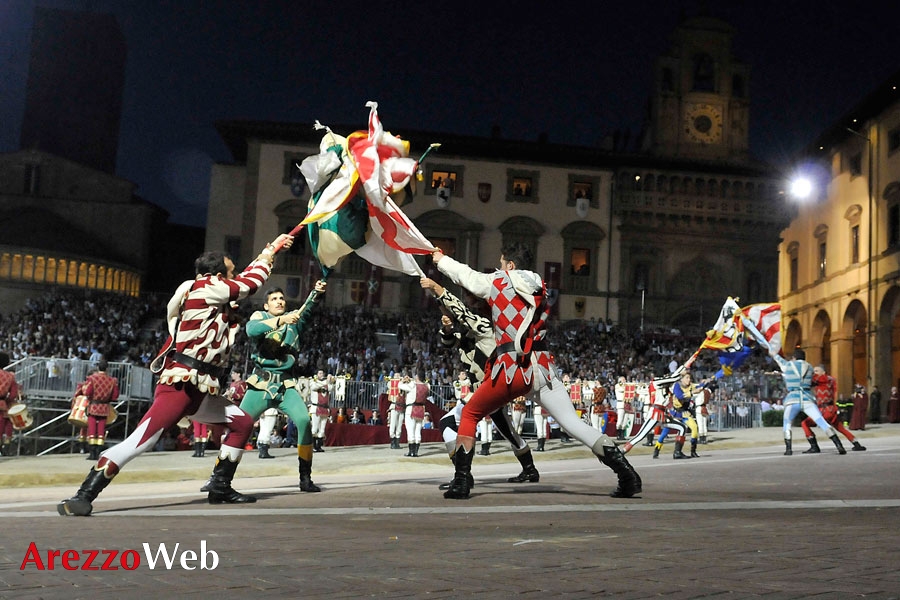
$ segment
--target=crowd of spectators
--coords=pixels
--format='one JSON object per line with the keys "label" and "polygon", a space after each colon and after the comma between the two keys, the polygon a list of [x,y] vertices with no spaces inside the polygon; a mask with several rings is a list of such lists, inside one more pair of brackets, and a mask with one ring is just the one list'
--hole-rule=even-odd
{"label": "crowd of spectators", "polygon": [[[23,309],[0,320],[0,342],[15,360],[29,355],[50,357],[90,359],[101,354],[112,360],[147,366],[165,340],[165,298],[146,296],[139,298],[109,293],[58,290],[28,301]],[[461,366],[455,349],[442,347],[438,333],[440,313],[434,301],[416,310],[392,312],[358,306],[332,307],[318,305],[304,332],[305,348],[297,359],[303,374],[312,375],[319,369],[359,381],[377,381],[396,374],[424,371],[430,383],[452,385]],[[551,321],[548,339],[560,371],[575,379],[599,381],[610,387],[619,375],[640,382],[665,373],[684,362],[700,344],[702,335],[683,335],[675,330],[655,329],[627,331],[608,321],[582,320],[566,322]],[[717,383],[729,399],[748,400],[761,395],[760,385],[765,371],[775,370],[766,354],[757,350],[735,375]],[[715,353],[704,351],[694,365],[696,380],[713,374],[719,368]],[[245,373],[249,371],[249,347],[244,336],[238,336],[231,362]],[[247,318],[254,308],[247,302],[240,311]]]}

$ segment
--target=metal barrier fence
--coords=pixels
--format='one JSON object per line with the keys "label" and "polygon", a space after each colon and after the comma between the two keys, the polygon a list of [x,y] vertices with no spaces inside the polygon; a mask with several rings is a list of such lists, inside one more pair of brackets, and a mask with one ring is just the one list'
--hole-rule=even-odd
{"label": "metal barrier fence", "polygon": [[[86,360],[29,357],[7,367],[14,372],[33,423],[28,430],[14,432],[16,454],[41,455],[70,449],[79,429],[68,423],[71,399],[77,384],[83,381],[94,366]],[[107,427],[107,440],[113,444],[127,437],[149,406],[153,396],[154,376],[147,368],[126,363],[110,363],[107,373],[119,379],[120,399],[114,406],[119,413],[118,420]],[[730,400],[717,400],[709,404],[709,431],[762,427],[761,409],[757,402]],[[387,381],[344,381],[343,396],[332,393],[332,407],[344,406],[349,409],[358,406],[364,410],[378,410],[380,396],[387,393]],[[453,385],[431,385],[429,399],[442,409],[455,397]],[[524,435],[534,436],[532,404],[528,404]],[[586,421],[590,419],[586,410],[583,415]],[[638,426],[641,420],[638,409]]]}

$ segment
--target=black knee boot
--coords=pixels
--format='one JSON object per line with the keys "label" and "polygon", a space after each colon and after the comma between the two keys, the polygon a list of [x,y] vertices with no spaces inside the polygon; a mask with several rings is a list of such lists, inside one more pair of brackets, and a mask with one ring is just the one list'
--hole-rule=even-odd
{"label": "black knee boot", "polygon": [[207,442],[206,441],[202,441],[201,443],[200,441],[200,457],[205,457],[205,450],[207,446]]}
{"label": "black knee boot", "polygon": [[541,452],[545,451],[545,447],[544,449],[546,438],[539,438],[537,442],[537,448],[536,450]]}
{"label": "black knee boot", "polygon": [[483,443],[481,446],[481,450],[478,454],[483,456],[487,456],[490,455],[490,443]]}
{"label": "black knee boot", "polygon": [[680,436],[675,438],[676,440],[673,455],[673,459],[687,459],[691,457],[683,453],[684,438]]}
{"label": "black knee boot", "polygon": [[830,436],[830,438],[834,444],[840,455],[846,454],[846,450],[844,449],[840,440],[836,434]]}
{"label": "black knee boot", "polygon": [[201,443],[198,441],[193,442],[194,452],[191,457],[201,457],[200,448]]}
{"label": "black knee boot", "polygon": [[[617,488],[610,493],[610,497],[621,498],[628,498],[633,496],[642,492],[642,482],[640,477],[628,461],[621,449],[615,446],[601,446],[598,448],[592,449],[597,456],[600,462],[612,469],[618,478],[618,483]],[[599,439],[596,445],[600,445]]]}
{"label": "black knee boot", "polygon": [[113,477],[107,477],[105,468],[100,470],[92,468],[89,474],[73,497],[60,502],[57,507],[59,514],[65,516],[89,516],[92,511],[92,502],[99,494],[111,481]]}
{"label": "black knee boot", "polygon": [[690,457],[693,458],[699,457],[699,455],[696,450],[697,446],[697,439],[691,439],[690,448]]}
{"label": "black knee boot", "polygon": [[260,444],[258,445],[259,453],[259,459],[271,459],[276,458],[268,453],[269,445]]}
{"label": "black knee boot", "polygon": [[408,443],[408,452],[403,456],[410,457],[415,457],[414,448],[415,444],[413,443]]}
{"label": "black knee boot", "polygon": [[812,436],[807,438],[810,445],[809,449],[802,453],[807,454],[819,453],[821,452],[816,439],[815,436]]}
{"label": "black knee boot", "polygon": [[650,447],[654,446],[654,435],[655,434],[651,433],[646,437],[646,440],[643,446]]}
{"label": "black knee boot", "polygon": [[311,473],[312,460],[306,460],[301,457],[298,457],[299,465],[299,490],[306,492],[320,492],[321,488],[312,482]]}
{"label": "black knee boot", "polygon": [[516,456],[522,467],[522,471],[516,476],[508,478],[508,482],[514,483],[533,482],[538,482],[540,477],[539,473],[534,464],[533,457],[530,449],[526,446],[525,451],[520,455]]}
{"label": "black knee boot", "polygon": [[791,441],[790,439],[786,439],[784,440],[786,449],[784,453],[785,456],[788,456],[792,455],[792,446]]}
{"label": "black knee boot", "polygon": [[252,503],[256,502],[256,497],[242,494],[233,489],[231,485],[238,463],[226,458],[220,456],[217,460],[212,473],[212,477],[208,494],[208,502],[211,504],[221,504]]}
{"label": "black knee boot", "polygon": [[659,457],[660,451],[662,448],[662,444],[656,441],[652,457],[654,459],[658,459]]}
{"label": "black knee boot", "polygon": [[852,443],[853,447],[852,448],[853,451],[866,451],[866,447],[862,446],[858,440],[854,440]]}
{"label": "black knee boot", "polygon": [[455,452],[453,461],[455,468],[454,478],[451,482],[450,487],[444,494],[445,499],[468,499],[470,496],[470,488],[471,466],[474,453],[474,449],[466,451],[464,448],[460,447]]}

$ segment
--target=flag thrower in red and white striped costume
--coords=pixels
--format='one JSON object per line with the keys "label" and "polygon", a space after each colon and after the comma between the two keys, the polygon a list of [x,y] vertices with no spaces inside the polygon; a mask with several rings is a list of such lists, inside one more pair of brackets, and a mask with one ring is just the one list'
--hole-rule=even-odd
{"label": "flag thrower in red and white striped costume", "polygon": [[455,475],[445,498],[466,499],[470,493],[469,478],[474,450],[476,427],[479,421],[519,396],[534,393],[533,398],[547,409],[568,433],[590,448],[600,461],[612,469],[618,476],[618,487],[610,494],[615,497],[630,497],[641,492],[641,480],[621,451],[612,440],[579,418],[556,371],[555,364],[546,342],[546,324],[550,310],[544,285],[539,275],[529,270],[533,261],[531,251],[523,244],[513,244],[503,248],[500,258],[500,268],[492,273],[481,273],[446,256],[437,248],[432,256],[440,271],[475,295],[488,301],[497,347],[485,368],[485,378],[462,411],[454,457]]}
{"label": "flag thrower in red and white striped costume", "polygon": [[276,246],[289,248],[294,239],[283,234],[270,244],[241,273],[234,275],[234,262],[222,252],[206,252],[195,261],[196,278],[182,283],[168,303],[167,318],[169,337],[160,353],[151,364],[151,369],[159,375],[152,405],[133,432],[122,442],[103,453],[74,496],[59,503],[58,512],[65,516],[89,516],[92,511],[92,502],[128,462],[154,446],[162,433],[187,415],[194,421],[226,427],[228,432],[222,443],[210,483],[208,498],[210,504],[255,502],[255,497],[239,494],[230,485],[254,424],[250,416],[222,395],[220,380],[228,375],[228,358],[240,321],[236,310],[238,301],[256,292],[269,277],[274,259]]}

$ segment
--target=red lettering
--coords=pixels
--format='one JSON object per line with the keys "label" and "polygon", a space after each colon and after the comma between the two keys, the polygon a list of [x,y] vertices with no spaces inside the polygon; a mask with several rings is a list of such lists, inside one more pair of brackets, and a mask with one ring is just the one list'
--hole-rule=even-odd
{"label": "red lettering", "polygon": [[44,570],[44,565],[41,559],[40,554],[34,542],[31,542],[19,570],[24,570],[26,566],[29,562],[33,562],[35,567],[39,570]]}
{"label": "red lettering", "polygon": [[[140,556],[136,550],[126,550],[121,554],[120,559],[120,564],[124,569],[129,570],[133,570],[137,569],[140,564]],[[130,565],[128,558],[130,554],[131,558]]]}
{"label": "red lettering", "polygon": [[54,559],[60,556],[60,550],[48,550],[48,570],[54,570]]}
{"label": "red lettering", "polygon": [[99,570],[99,568],[92,565],[93,561],[99,553],[99,550],[82,550],[82,552],[87,553],[88,557],[86,561],[82,564],[81,570]]}
{"label": "red lettering", "polygon": [[78,552],[70,549],[63,552],[62,557],[62,566],[67,570],[78,570],[78,564],[72,565],[70,564],[70,560],[79,561],[79,556]]}
{"label": "red lettering", "polygon": [[104,562],[100,570],[118,570],[118,567],[114,566],[111,564],[114,559],[118,554],[118,550],[103,550],[102,552],[108,555],[108,558]]}

